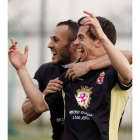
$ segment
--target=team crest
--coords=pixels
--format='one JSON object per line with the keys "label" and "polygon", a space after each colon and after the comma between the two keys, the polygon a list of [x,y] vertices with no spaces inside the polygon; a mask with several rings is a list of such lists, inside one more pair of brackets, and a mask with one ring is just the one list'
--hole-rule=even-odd
{"label": "team crest", "polygon": [[96,81],[98,85],[104,84],[103,83],[103,82],[105,74],[103,71],[101,74],[100,72],[100,76],[96,79],[98,80]]}
{"label": "team crest", "polygon": [[82,87],[81,85],[81,89],[78,89],[77,91],[77,95],[75,95],[75,97],[79,106],[82,107],[84,107],[86,110],[88,106],[89,106],[91,98],[90,95],[91,97],[92,91],[91,92],[92,88],[87,87],[89,86]]}

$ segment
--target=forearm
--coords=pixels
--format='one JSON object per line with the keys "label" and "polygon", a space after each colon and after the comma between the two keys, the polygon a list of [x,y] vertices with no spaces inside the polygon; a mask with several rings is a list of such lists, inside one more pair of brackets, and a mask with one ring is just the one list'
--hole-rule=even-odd
{"label": "forearm", "polygon": [[132,51],[128,50],[120,50],[120,51],[126,58],[129,62],[129,64],[132,64]]}
{"label": "forearm", "polygon": [[[102,56],[92,60],[89,60],[87,64],[88,64],[89,70],[93,70],[100,69],[104,68],[109,67],[112,65],[110,60],[107,54],[106,54]],[[131,65],[132,63],[132,52],[128,50],[119,50],[126,58],[129,62]]]}
{"label": "forearm", "polygon": [[22,106],[23,119],[26,124],[28,124],[37,119],[42,113],[36,113],[36,112],[33,106],[29,100],[27,101],[25,101]]}
{"label": "forearm", "polygon": [[130,65],[128,61],[120,51],[111,43],[109,39],[105,36],[102,41],[102,43],[108,55],[111,62],[111,63],[118,73],[123,83],[124,82],[126,84],[130,82],[132,78],[132,73]]}
{"label": "forearm", "polygon": [[111,66],[111,63],[107,54],[106,54],[102,56],[92,60],[89,60],[88,63],[86,62],[88,64],[89,70],[95,70],[105,68]]}
{"label": "forearm", "polygon": [[26,68],[27,67],[23,67],[18,70],[17,71],[18,74],[21,81],[23,87],[26,94],[33,106],[36,112],[39,113],[43,112],[47,110],[47,106],[45,104],[43,100],[41,91],[35,86]]}

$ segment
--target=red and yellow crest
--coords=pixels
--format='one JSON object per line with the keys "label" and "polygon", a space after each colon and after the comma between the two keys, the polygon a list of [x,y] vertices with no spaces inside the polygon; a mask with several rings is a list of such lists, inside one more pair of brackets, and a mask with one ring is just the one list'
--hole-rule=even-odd
{"label": "red and yellow crest", "polygon": [[104,76],[105,78],[105,73],[103,71],[101,74],[100,72],[100,76],[96,79],[98,80],[96,81],[98,85],[102,85],[103,84]]}
{"label": "red and yellow crest", "polygon": [[90,103],[91,97],[90,97],[92,93],[92,86],[90,89],[88,86],[82,87],[81,85],[81,89],[78,89],[77,91],[77,95],[75,95],[75,97],[79,106],[82,107],[84,107],[86,110],[87,108],[88,107]]}

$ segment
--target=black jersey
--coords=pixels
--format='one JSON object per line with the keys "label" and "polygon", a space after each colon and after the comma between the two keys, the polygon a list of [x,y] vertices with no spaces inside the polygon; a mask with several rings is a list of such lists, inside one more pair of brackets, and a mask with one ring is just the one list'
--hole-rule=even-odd
{"label": "black jersey", "polygon": [[75,80],[75,82],[71,81],[67,79],[63,78],[65,74],[61,75],[59,80],[63,79],[63,88],[65,96],[65,113],[64,130],[62,135],[61,140],[117,140],[118,132],[119,125],[125,108],[125,106],[129,96],[129,90],[131,86],[131,83],[127,85],[125,85],[119,80],[118,75],[118,74],[113,67],[112,67],[104,69],[91,71],[89,73],[82,77]]}
{"label": "black jersey", "polygon": [[[57,140],[59,139],[61,135],[63,130],[64,112],[64,105],[62,96],[62,92],[61,91],[56,93],[44,96],[45,103],[49,106],[50,114],[50,119],[53,131],[53,135],[52,136],[53,140]],[[37,86],[39,83],[39,88],[41,92],[43,92],[47,86],[47,85],[51,79],[52,80],[60,76],[66,69],[65,69],[59,65],[54,65],[51,63],[47,63],[40,66],[40,67],[35,74],[34,79],[34,80]]]}

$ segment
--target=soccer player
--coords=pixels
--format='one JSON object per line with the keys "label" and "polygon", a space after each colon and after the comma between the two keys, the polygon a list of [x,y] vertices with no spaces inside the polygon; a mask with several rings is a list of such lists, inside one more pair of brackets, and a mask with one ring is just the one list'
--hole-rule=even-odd
{"label": "soccer player", "polygon": [[64,130],[62,135],[61,140],[114,140],[118,140],[118,130],[129,94],[129,90],[132,85],[132,71],[128,61],[115,47],[116,39],[116,31],[114,25],[108,20],[102,17],[95,17],[91,12],[83,11],[90,16],[85,18],[85,17],[80,19],[78,23],[80,27],[77,36],[77,38],[74,44],[81,47],[81,52],[80,61],[93,60],[103,55],[107,54],[111,62],[112,66],[108,68],[105,68],[91,71],[87,74],[75,80],[75,82],[69,80],[65,78],[65,72],[60,78],[63,82],[63,87],[65,99],[65,112]]}
{"label": "soccer player", "polygon": [[[50,38],[50,42],[48,46],[53,54],[51,63],[47,63],[40,66],[40,67],[35,74],[33,81],[33,83],[31,79],[26,68],[26,64],[28,53],[28,46],[25,47],[25,51],[23,55],[17,47],[17,42],[12,39],[11,40],[13,45],[10,47],[9,52],[9,58],[13,66],[15,67],[23,85],[23,87],[26,93],[28,98],[27,98],[22,107],[24,117],[26,122],[28,123],[33,120],[34,120],[40,116],[42,112],[49,110],[51,114],[51,118],[50,118],[53,130],[53,134],[52,138],[55,140],[59,139],[63,129],[64,111],[63,98],[60,90],[57,94],[53,94],[50,98],[49,94],[46,100],[47,100],[47,104],[44,103],[42,96],[42,94],[48,84],[48,88],[52,86],[53,86],[53,92],[55,93],[58,88],[56,87],[61,87],[62,82],[59,82],[57,79],[67,68],[70,64],[76,62],[79,58],[79,53],[76,48],[73,44],[76,38],[78,30],[78,24],[71,20],[70,20],[58,23]],[[55,101],[53,100],[57,99],[55,103],[52,105],[50,105],[51,100]],[[51,89],[46,91],[50,93],[52,93]],[[39,89],[35,88],[38,87]]]}
{"label": "soccer player", "polygon": [[[51,122],[53,130],[53,134],[52,139],[57,140],[60,138],[63,129],[64,107],[61,91],[56,92],[57,90],[61,90],[62,86],[62,82],[57,79],[68,67],[79,59],[79,53],[74,43],[78,31],[78,27],[76,23],[70,20],[62,22],[60,22],[56,27],[51,36],[51,40],[48,46],[48,48],[50,48],[53,55],[51,63],[47,63],[40,66],[35,75],[34,78],[33,83],[32,81],[26,67],[26,63],[28,54],[28,46],[25,47],[25,51],[23,55],[17,47],[17,42],[12,39],[11,38],[12,44],[12,45],[9,50],[9,57],[10,61],[15,68],[21,80],[24,89],[27,96],[27,100],[24,103],[22,107],[25,122],[28,123],[36,119],[40,116],[42,112],[49,110],[50,110],[51,116]],[[101,58],[98,60],[90,61],[87,66],[89,71],[91,64],[93,69],[94,69],[93,64],[98,68],[98,62],[99,64],[105,60],[105,56],[103,56],[103,59]],[[42,92],[46,93],[45,100],[46,104],[45,105],[44,100],[42,97]],[[132,58],[129,54],[124,52],[127,58]],[[83,71],[78,70],[81,74],[87,70]],[[86,65],[84,64],[80,63],[80,67]],[[57,93],[55,94],[49,94],[51,93]]]}

